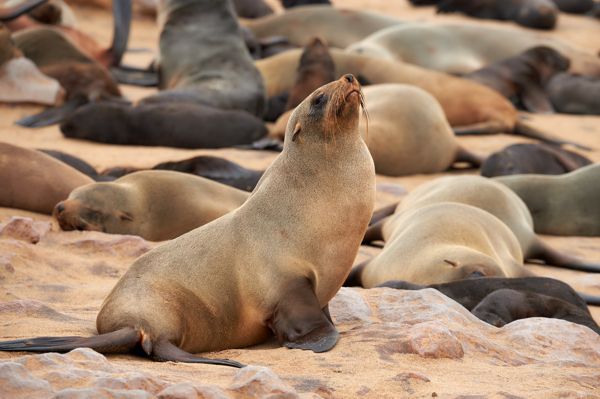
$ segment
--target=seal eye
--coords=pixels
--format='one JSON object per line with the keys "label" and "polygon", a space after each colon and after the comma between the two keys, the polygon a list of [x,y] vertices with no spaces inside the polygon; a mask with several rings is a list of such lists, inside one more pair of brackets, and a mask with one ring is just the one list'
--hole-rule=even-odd
{"label": "seal eye", "polygon": [[319,106],[323,105],[326,101],[327,99],[324,93],[320,94],[313,100],[313,105],[315,106]]}

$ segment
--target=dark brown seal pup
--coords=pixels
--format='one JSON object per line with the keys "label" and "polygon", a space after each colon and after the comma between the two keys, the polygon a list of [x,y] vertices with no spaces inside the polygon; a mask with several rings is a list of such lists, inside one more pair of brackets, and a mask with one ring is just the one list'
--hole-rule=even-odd
{"label": "dark brown seal pup", "polygon": [[[586,326],[600,334],[600,328],[593,319],[586,305],[586,301],[568,285],[559,280],[543,277],[505,278],[490,277],[486,278],[474,278],[446,283],[423,286],[403,281],[389,281],[378,286],[398,289],[415,290],[430,288],[435,289],[459,303],[481,320],[500,327],[514,320],[530,317],[546,317],[563,319]],[[583,296],[589,298],[589,302],[598,303],[598,297]]]}
{"label": "dark brown seal pup", "polygon": [[547,82],[557,73],[568,70],[570,63],[568,59],[552,48],[545,46],[537,46],[518,55],[495,63],[468,74],[464,77],[477,81],[495,90],[515,104],[531,112],[544,113],[552,113],[554,109],[544,90]]}
{"label": "dark brown seal pup", "polygon": [[553,76],[546,85],[546,92],[553,106],[558,112],[574,114],[600,115],[600,79],[596,78],[566,73],[560,73]]}
{"label": "dark brown seal pup", "polygon": [[218,148],[251,143],[263,137],[267,132],[263,122],[254,116],[244,111],[224,110],[192,103],[160,103],[131,106],[106,102],[85,105],[68,117],[59,127],[65,137],[82,139],[105,143],[131,145],[165,146],[185,148]]}
{"label": "dark brown seal pup", "polygon": [[94,182],[91,178],[81,173],[75,169],[41,152],[20,147],[5,143],[0,143],[0,179],[1,183],[0,196],[0,206],[20,209],[47,214],[51,214],[54,207],[57,203],[67,198],[70,192],[76,188]]}
{"label": "dark brown seal pup", "polygon": [[72,191],[67,199],[56,204],[53,214],[63,230],[83,230],[100,231],[111,234],[124,234],[137,235],[152,241],[160,241],[172,239],[212,221],[237,208],[245,202],[248,197],[248,193],[210,180],[184,173],[169,171],[142,171],[127,175],[114,181],[88,184]]}
{"label": "dark brown seal pup", "polygon": [[542,174],[555,175],[567,173],[592,163],[588,158],[574,152],[555,146],[541,144],[521,143],[508,146],[501,150],[488,156],[481,166],[480,175],[487,177],[521,174]]}
{"label": "dark brown seal pup", "polygon": [[263,342],[273,332],[284,347],[326,352],[336,344],[339,335],[332,323],[327,308],[329,301],[340,288],[349,271],[372,213],[375,196],[375,174],[372,160],[358,130],[361,99],[360,87],[353,75],[345,75],[339,80],[318,89],[297,107],[290,121],[283,151],[271,165],[250,197],[240,208],[208,224],[156,248],[137,259],[105,300],[97,318],[98,336],[88,338],[72,337],[23,339],[0,343],[0,350],[23,351],[68,351],[78,347],[90,347],[101,352],[121,353],[129,351],[140,345],[145,353],[157,360],[226,364],[239,367],[240,363],[205,359],[191,354],[201,352],[243,347]]}
{"label": "dark brown seal pup", "polygon": [[593,164],[563,175],[554,176],[530,174],[496,177],[495,180],[507,186],[523,200],[531,212],[536,232],[541,234],[587,236],[600,236],[600,176],[600,164]]}
{"label": "dark brown seal pup", "polygon": [[473,17],[485,19],[511,20],[523,26],[539,29],[554,29],[558,18],[558,11],[554,3],[549,0],[443,0],[437,3],[437,13],[443,13],[460,12]]}
{"label": "dark brown seal pup", "polygon": [[[190,102],[225,110],[243,110],[261,118],[266,102],[263,81],[245,45],[231,0],[216,1],[212,0],[164,0],[159,3],[158,18],[161,28],[158,63],[159,87],[162,91],[157,94],[144,98],[140,103]],[[189,50],[192,45],[195,51]]]}
{"label": "dark brown seal pup", "polygon": [[584,14],[588,12],[593,9],[595,2],[592,0],[552,0],[559,10],[563,12],[569,13],[580,14]]}
{"label": "dark brown seal pup", "polygon": [[[187,173],[206,178],[246,191],[252,191],[260,179],[264,172],[245,168],[238,164],[219,157],[201,155],[191,158],[178,161],[172,161],[160,163],[152,167],[153,170],[169,170]],[[139,169],[124,167],[115,167],[102,171],[101,176],[107,178],[116,178],[141,170]]]}

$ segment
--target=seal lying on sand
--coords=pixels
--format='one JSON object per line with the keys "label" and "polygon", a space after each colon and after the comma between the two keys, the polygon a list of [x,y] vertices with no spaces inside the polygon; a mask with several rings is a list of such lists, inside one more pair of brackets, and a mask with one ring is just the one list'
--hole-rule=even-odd
{"label": "seal lying on sand", "polygon": [[337,343],[338,335],[327,310],[327,304],[341,286],[349,271],[372,213],[375,195],[375,174],[372,160],[358,130],[361,95],[357,81],[351,74],[317,90],[297,107],[290,121],[283,152],[271,165],[250,197],[239,209],[152,250],[136,260],[105,300],[97,318],[98,337],[64,337],[24,339],[0,343],[0,350],[47,352],[72,350],[77,347],[89,347],[104,353],[121,353],[130,351],[137,347],[156,360],[213,363],[239,367],[240,363],[202,358],[191,353],[249,346],[264,341],[272,331],[284,346],[318,352],[328,351]]}

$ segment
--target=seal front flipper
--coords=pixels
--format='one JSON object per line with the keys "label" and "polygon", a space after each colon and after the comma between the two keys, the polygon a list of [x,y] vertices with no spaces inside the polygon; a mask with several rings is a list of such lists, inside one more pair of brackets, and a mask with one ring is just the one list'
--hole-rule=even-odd
{"label": "seal front flipper", "polygon": [[171,361],[189,363],[195,363],[219,365],[241,368],[245,367],[244,364],[234,361],[226,359],[214,359],[197,356],[184,351],[165,339],[157,341],[153,347],[149,348],[151,351],[150,355],[154,361]]}
{"label": "seal front flipper", "polygon": [[281,344],[289,348],[311,350],[317,353],[328,351],[334,347],[340,335],[321,307],[310,283],[306,278],[300,278],[292,282],[287,289],[282,291],[287,293],[277,304],[272,318],[268,325],[273,331]]}
{"label": "seal front flipper", "polygon": [[84,96],[76,96],[58,107],[49,108],[39,113],[25,117],[16,121],[15,123],[24,127],[35,128],[48,126],[62,122],[65,119],[75,111],[79,107],[89,101]]}

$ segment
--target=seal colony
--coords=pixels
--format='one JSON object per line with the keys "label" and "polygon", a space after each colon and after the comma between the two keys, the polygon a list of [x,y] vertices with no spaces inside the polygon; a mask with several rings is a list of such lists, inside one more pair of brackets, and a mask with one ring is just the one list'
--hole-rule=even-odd
{"label": "seal colony", "polygon": [[[372,213],[375,193],[375,174],[372,160],[358,130],[359,114],[362,97],[357,80],[351,74],[346,76],[317,90],[296,108],[288,126],[284,150],[268,169],[250,198],[237,210],[155,249],[139,258],[122,278],[106,299],[97,317],[98,336],[89,338],[37,338],[0,343],[0,350],[66,351],[83,346],[110,353],[127,352],[140,345],[144,352],[156,360],[210,363],[240,367],[237,362],[196,357],[193,353],[248,346],[266,340],[270,329],[284,346],[321,352],[330,350],[339,338],[327,311],[327,304],[341,286],[349,271]],[[329,246],[319,248],[310,244],[317,238]],[[273,252],[273,243],[278,243],[279,250]],[[324,223],[311,224],[316,218]],[[308,195],[312,201],[303,201]]]}

